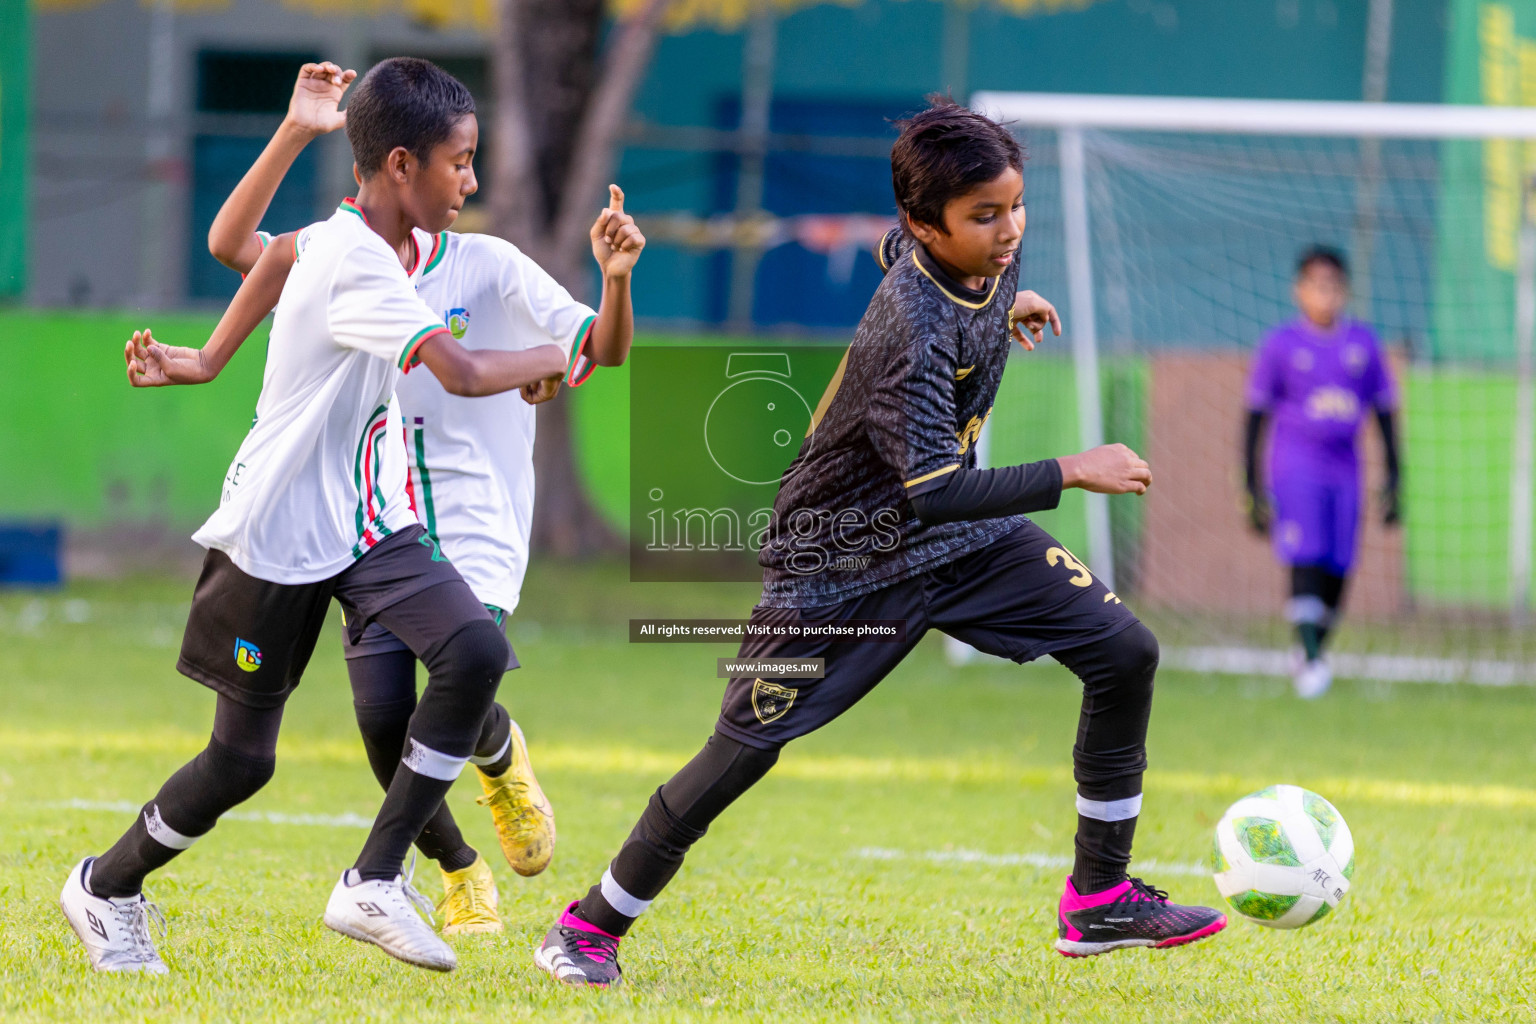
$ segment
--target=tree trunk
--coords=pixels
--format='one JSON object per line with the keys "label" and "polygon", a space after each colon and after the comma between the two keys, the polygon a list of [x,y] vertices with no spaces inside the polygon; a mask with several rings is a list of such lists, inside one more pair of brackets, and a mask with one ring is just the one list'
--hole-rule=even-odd
{"label": "tree trunk", "polygon": [[[671,0],[652,0],[616,26],[606,53],[600,55],[604,0],[501,0],[493,57],[497,110],[491,210],[494,230],[515,243],[580,300],[593,302],[587,229],[607,200],[605,187],[615,166],[618,136],[651,57],[659,24]],[[534,463],[537,482],[532,544],[561,558],[622,550],[622,542],[587,498],[576,467],[573,423],[567,394],[539,407]]]}

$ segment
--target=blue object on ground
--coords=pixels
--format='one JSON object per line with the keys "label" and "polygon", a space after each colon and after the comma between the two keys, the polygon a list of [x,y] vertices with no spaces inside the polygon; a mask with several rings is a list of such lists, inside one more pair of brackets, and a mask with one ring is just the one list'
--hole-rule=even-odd
{"label": "blue object on ground", "polygon": [[61,559],[62,528],[57,524],[0,523],[0,586],[16,586],[57,585],[62,582]]}

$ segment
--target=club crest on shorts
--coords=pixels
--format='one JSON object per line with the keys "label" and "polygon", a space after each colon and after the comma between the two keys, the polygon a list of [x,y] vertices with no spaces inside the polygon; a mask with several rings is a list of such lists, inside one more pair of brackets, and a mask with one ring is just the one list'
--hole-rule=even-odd
{"label": "club crest on shorts", "polygon": [[455,339],[462,340],[469,326],[470,314],[466,308],[454,308],[446,311],[444,318],[446,325]]}
{"label": "club crest on shorts", "polygon": [[754,680],[751,700],[756,717],[764,724],[768,724],[782,717],[791,707],[799,690],[767,682],[759,678]]}
{"label": "club crest on shorts", "polygon": [[260,648],[250,642],[237,638],[234,653],[234,659],[238,667],[245,672],[255,672],[261,666],[262,656]]}

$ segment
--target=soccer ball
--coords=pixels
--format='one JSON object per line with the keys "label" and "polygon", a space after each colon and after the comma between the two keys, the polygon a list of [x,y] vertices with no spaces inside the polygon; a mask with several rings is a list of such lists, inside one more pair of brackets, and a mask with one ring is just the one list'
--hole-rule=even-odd
{"label": "soccer ball", "polygon": [[1263,926],[1286,929],[1304,927],[1325,917],[1348,892],[1354,870],[1354,844],[1349,828],[1338,811],[1323,797],[1294,785],[1273,785],[1234,802],[1217,825],[1210,862],[1217,890],[1238,915]]}

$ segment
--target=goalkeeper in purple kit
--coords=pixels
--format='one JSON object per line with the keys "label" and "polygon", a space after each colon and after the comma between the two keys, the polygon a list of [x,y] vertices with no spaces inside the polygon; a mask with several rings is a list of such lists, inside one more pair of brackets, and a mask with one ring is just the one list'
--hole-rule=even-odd
{"label": "goalkeeper in purple kit", "polygon": [[[1377,339],[1370,326],[1343,316],[1349,299],[1349,272],[1340,252],[1315,246],[1299,258],[1293,294],[1301,316],[1271,331],[1260,347],[1247,390],[1248,413],[1244,447],[1246,485],[1253,529],[1271,535],[1277,558],[1291,569],[1291,593],[1286,616],[1294,624],[1301,649],[1294,681],[1298,696],[1317,698],[1328,690],[1333,676],[1322,651],[1336,620],[1356,552],[1361,505],[1361,477],[1357,447],[1360,423],[1373,410],[1384,440],[1387,478],[1383,499],[1383,522],[1394,526],[1401,518],[1395,384]],[[1258,451],[1264,421],[1271,420],[1267,473],[1261,479]]]}

